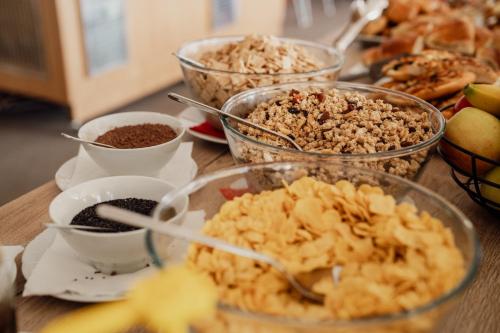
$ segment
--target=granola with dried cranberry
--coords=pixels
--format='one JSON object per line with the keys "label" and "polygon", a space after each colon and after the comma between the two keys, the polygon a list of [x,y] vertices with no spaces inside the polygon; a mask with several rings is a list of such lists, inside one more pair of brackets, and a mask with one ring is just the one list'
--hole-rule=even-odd
{"label": "granola with dried cranberry", "polygon": [[[342,93],[335,89],[325,90],[315,88],[304,91],[293,90],[277,96],[266,102],[259,104],[246,118],[251,121],[286,135],[294,140],[306,151],[313,151],[325,153],[343,153],[348,154],[371,153],[395,150],[414,145],[427,140],[434,135],[427,112],[418,112],[406,109],[402,109],[380,99],[372,99],[356,92],[348,92]],[[288,146],[285,141],[252,128],[239,124],[240,131],[244,134],[270,144],[281,146]]]}

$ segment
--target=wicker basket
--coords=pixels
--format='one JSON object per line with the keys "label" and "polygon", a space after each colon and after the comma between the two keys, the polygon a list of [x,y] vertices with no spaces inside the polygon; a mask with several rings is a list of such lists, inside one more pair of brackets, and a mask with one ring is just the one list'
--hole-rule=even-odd
{"label": "wicker basket", "polygon": [[500,185],[484,179],[477,171],[478,169],[477,165],[478,161],[483,161],[498,167],[500,166],[499,162],[492,160],[469,151],[443,137],[442,140],[450,146],[450,149],[456,149],[470,157],[471,165],[470,172],[462,169],[450,160],[438,145],[438,151],[440,155],[451,167],[451,175],[453,179],[461,188],[465,190],[472,199],[479,204],[497,213],[500,213],[500,204],[490,200],[484,197],[481,192],[481,184],[488,185],[500,190]]}

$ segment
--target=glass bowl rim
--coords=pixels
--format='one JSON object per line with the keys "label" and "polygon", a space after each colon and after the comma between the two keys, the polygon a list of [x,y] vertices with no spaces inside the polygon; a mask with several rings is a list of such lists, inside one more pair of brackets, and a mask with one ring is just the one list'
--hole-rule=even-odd
{"label": "glass bowl rim", "polygon": [[[377,175],[379,177],[387,177],[398,183],[403,184],[420,193],[432,198],[440,203],[439,207],[446,207],[457,219],[465,230],[467,237],[470,241],[473,253],[470,254],[471,260],[470,265],[466,268],[466,272],[462,279],[452,289],[433,300],[412,310],[372,317],[347,320],[327,320],[301,319],[292,317],[276,316],[269,314],[242,310],[236,307],[219,302],[217,306],[220,310],[243,317],[247,319],[263,321],[267,323],[292,326],[325,327],[333,326],[337,327],[356,326],[375,324],[387,324],[395,321],[409,319],[432,310],[459,295],[471,284],[477,274],[481,256],[480,243],[473,223],[454,205],[441,195],[415,182],[387,173],[362,167],[349,166],[350,170],[354,169],[367,174]],[[186,191],[197,191],[212,181],[230,176],[247,174],[249,171],[270,168],[276,171],[285,171],[295,167],[312,165],[317,166],[318,162],[312,161],[303,162],[274,162],[242,165],[228,167],[196,177],[191,182],[168,193],[169,197],[174,198]],[[145,245],[153,264],[157,267],[163,267],[163,261],[156,251],[152,236],[153,232],[148,229],[145,235]],[[346,167],[344,163],[335,162],[330,164],[340,167]],[[155,210],[154,217],[163,203],[163,198]]]}
{"label": "glass bowl rim", "polygon": [[174,54],[182,65],[192,69],[206,73],[213,73],[237,75],[247,76],[274,77],[301,77],[308,76],[323,75],[328,72],[335,71],[340,71],[344,63],[344,54],[342,53],[336,48],[323,43],[299,39],[274,36],[272,37],[284,42],[311,47],[324,50],[330,54],[335,56],[336,60],[334,64],[316,70],[303,72],[277,73],[245,73],[234,71],[222,70],[201,66],[194,62],[186,61],[183,54],[186,48],[193,46],[193,45],[211,41],[224,41],[227,43],[244,39],[246,35],[233,35],[229,36],[223,36],[198,39],[182,44],[180,48]]}
{"label": "glass bowl rim", "polygon": [[308,87],[312,87],[341,89],[351,89],[385,93],[415,102],[421,108],[425,110],[431,115],[437,116],[439,123],[439,127],[432,137],[415,145],[410,146],[395,150],[383,151],[372,153],[358,153],[354,154],[338,153],[325,153],[310,151],[301,151],[294,149],[272,145],[247,136],[243,134],[228,123],[227,117],[221,116],[220,117],[224,129],[229,131],[239,137],[242,141],[246,141],[263,148],[267,150],[272,150],[276,153],[281,153],[285,152],[304,156],[328,159],[333,157],[346,160],[357,159],[374,159],[399,157],[418,152],[438,142],[444,134],[446,123],[445,119],[439,110],[431,104],[415,96],[402,92],[367,84],[338,81],[304,81],[298,82],[284,83],[262,87],[259,87],[244,91],[229,98],[220,109],[224,112],[228,112],[234,105],[248,97],[274,90],[285,90],[294,88],[303,89]]}

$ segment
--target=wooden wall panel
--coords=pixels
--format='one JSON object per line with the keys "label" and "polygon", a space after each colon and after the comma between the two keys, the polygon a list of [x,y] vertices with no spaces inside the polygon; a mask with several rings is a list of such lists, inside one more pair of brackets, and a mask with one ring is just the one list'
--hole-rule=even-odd
{"label": "wooden wall panel", "polygon": [[87,73],[87,68],[80,14],[80,0],[43,0],[44,15],[48,21],[45,41],[48,47],[47,56],[51,70],[49,77],[37,80],[31,76],[28,84],[24,79],[8,77],[0,71],[0,81],[7,81],[11,86],[15,86],[16,79],[22,81],[18,90],[37,96],[41,96],[70,105],[72,118],[79,123],[122,106],[156,91],[180,79],[181,73],[177,60],[171,55],[183,42],[212,35],[223,35],[255,33],[280,34],[282,30],[286,0],[240,0],[239,14],[235,23],[213,31],[212,26],[211,0],[125,0],[125,18],[128,54],[127,64],[92,76]]}
{"label": "wooden wall panel", "polygon": [[46,70],[43,74],[37,72],[3,64],[0,64],[0,89],[29,95],[65,104],[67,104],[66,88],[63,70],[59,34],[59,27],[57,19],[54,0],[40,0],[33,3],[39,5],[41,35],[44,42],[43,44],[45,65]]}

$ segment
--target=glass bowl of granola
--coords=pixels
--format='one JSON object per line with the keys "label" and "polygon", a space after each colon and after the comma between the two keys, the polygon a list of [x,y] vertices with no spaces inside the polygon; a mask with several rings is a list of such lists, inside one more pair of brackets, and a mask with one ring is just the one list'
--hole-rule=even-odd
{"label": "glass bowl of granola", "polygon": [[[343,63],[343,55],[333,47],[319,43],[294,39],[269,36],[250,35],[246,36],[219,37],[197,40],[184,44],[177,52],[185,81],[194,97],[204,103],[220,109],[227,99],[240,92],[253,88],[288,82],[298,82],[311,80],[324,81],[331,81],[336,79]],[[217,117],[208,117],[211,124],[220,128],[220,123]]]}
{"label": "glass bowl of granola", "polygon": [[165,196],[154,214],[158,217],[176,197],[189,196],[189,212],[182,224],[195,234],[200,233],[264,253],[281,261],[290,272],[309,279],[310,288],[325,295],[324,302],[312,302],[298,295],[283,277],[266,264],[151,232],[145,238],[154,263],[160,267],[183,263],[203,272],[213,280],[220,292],[216,320],[196,325],[195,332],[260,332],[301,333],[331,332],[354,333],[369,332],[418,333],[439,331],[446,317],[475,276],[479,261],[479,244],[472,224],[463,213],[439,195],[415,183],[386,173],[334,163],[302,162],[285,162],[236,166],[204,175]]}
{"label": "glass bowl of granola", "polygon": [[370,85],[340,82],[304,82],[283,84],[249,90],[232,97],[223,106],[222,111],[234,114],[288,136],[301,146],[303,151],[291,148],[289,143],[281,139],[239,124],[228,118],[222,117],[222,122],[232,155],[237,163],[256,163],[278,161],[319,161],[323,163],[340,162],[362,167],[366,167],[411,179],[417,179],[444,132],[445,120],[439,111],[429,103],[407,94]]}

